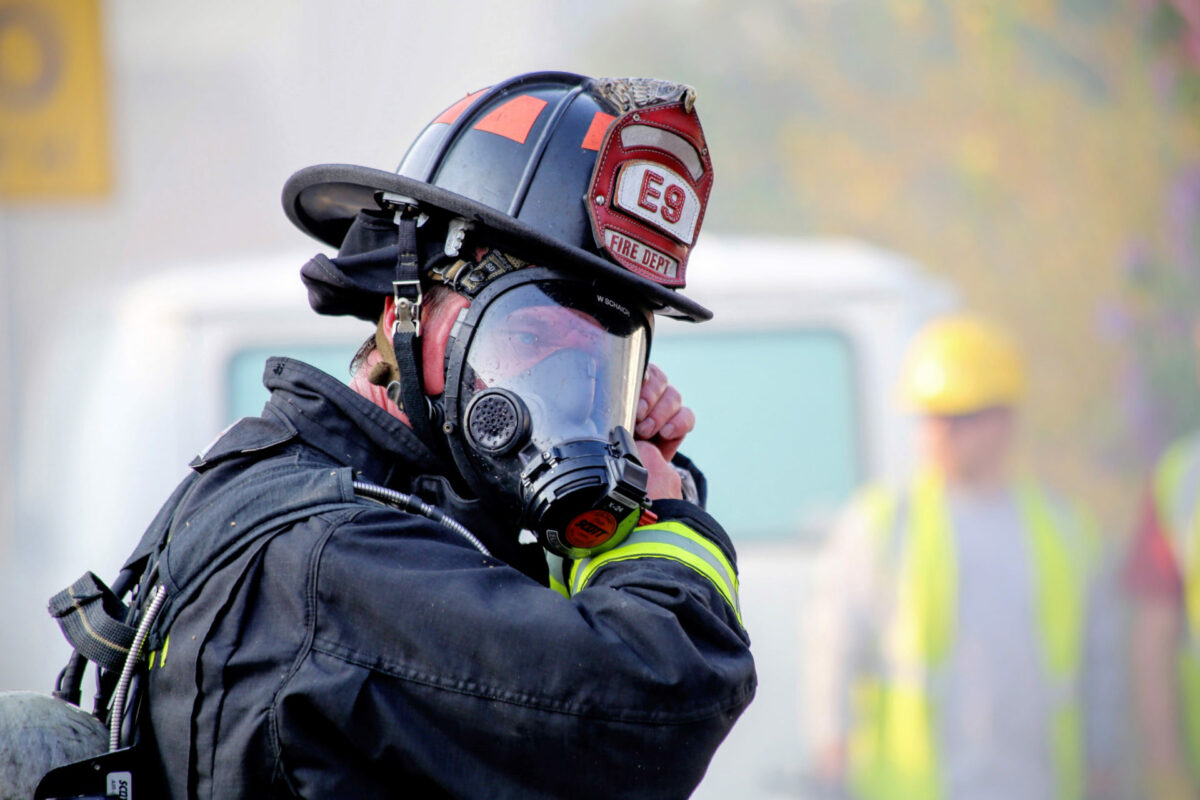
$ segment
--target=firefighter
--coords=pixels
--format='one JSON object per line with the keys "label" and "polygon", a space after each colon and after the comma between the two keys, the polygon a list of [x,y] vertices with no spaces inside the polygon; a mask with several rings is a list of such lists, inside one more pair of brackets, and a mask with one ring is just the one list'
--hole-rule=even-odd
{"label": "firefighter", "polygon": [[[357,357],[351,386],[293,359],[268,359],[263,380],[272,393],[261,416],[239,421],[201,453],[126,565],[141,575],[137,597],[154,599],[137,736],[159,766],[169,797],[685,797],[697,786],[714,752],[755,692],[755,671],[740,613],[735,548],[720,524],[703,510],[704,477],[676,450],[695,421],[661,371],[646,367],[656,313],[701,322],[711,313],[679,292],[711,187],[712,168],[690,87],[648,79],[596,79],[546,71],[519,76],[467,96],[438,115],[415,140],[396,173],[348,165],[322,165],[299,170],[284,186],[285,213],[301,230],[338,249],[336,257],[317,255],[300,270],[317,313],[355,316],[376,325]],[[79,615],[66,600],[56,610],[67,621]]]}
{"label": "firefighter", "polygon": [[[1115,721],[1102,719],[1114,709],[1119,672],[1111,668],[1117,643],[1114,612],[1104,607],[1115,593],[1103,590],[1100,546],[1091,520],[1013,466],[1018,406],[1023,394],[1024,368],[1015,344],[997,324],[971,313],[934,319],[912,342],[902,372],[905,405],[918,415],[921,465],[902,488],[868,487],[851,503],[831,541],[829,606],[813,620],[822,658],[814,660],[809,709],[816,772],[821,780],[868,800],[1015,798],[1075,800],[1084,796],[1088,762],[1088,748],[1116,759]],[[1096,770],[1093,795],[1115,779]]]}
{"label": "firefighter", "polygon": [[[1134,605],[1132,629],[1133,679],[1147,796],[1153,800],[1182,800],[1200,795],[1200,658],[1196,644],[1200,635],[1200,434],[1193,433],[1177,440],[1162,453],[1153,471],[1142,512],[1126,564],[1125,580]],[[1193,341],[1200,352],[1200,323],[1193,328]]]}

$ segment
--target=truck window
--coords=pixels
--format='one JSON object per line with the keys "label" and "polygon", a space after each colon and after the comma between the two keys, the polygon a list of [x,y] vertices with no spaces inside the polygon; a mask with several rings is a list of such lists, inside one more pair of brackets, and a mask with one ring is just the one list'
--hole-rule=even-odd
{"label": "truck window", "polygon": [[246,416],[256,416],[260,414],[269,394],[263,385],[263,372],[266,359],[275,356],[287,356],[307,363],[348,384],[350,376],[349,369],[350,363],[361,342],[344,344],[296,345],[246,348],[235,352],[228,362],[227,373],[226,424]]}
{"label": "truck window", "polygon": [[697,426],[681,448],[704,472],[709,482],[708,510],[739,540],[776,539],[817,534],[849,496],[863,476],[864,459],[859,447],[862,421],[852,345],[841,333],[825,329],[797,329],[767,332],[660,335],[653,341],[651,359],[663,369],[697,415]]}
{"label": "truck window", "polygon": [[[805,537],[819,533],[864,475],[860,440],[861,412],[858,400],[853,348],[844,336],[832,330],[798,329],[768,332],[661,334],[653,342],[652,359],[663,368],[697,416],[698,424],[682,449],[703,470],[709,481],[708,509],[739,541]],[[271,355],[287,355],[307,362],[344,381],[348,381],[349,363],[358,345],[354,344],[248,348],[233,354],[228,367],[228,422],[259,413],[268,395],[261,381],[264,361]]]}

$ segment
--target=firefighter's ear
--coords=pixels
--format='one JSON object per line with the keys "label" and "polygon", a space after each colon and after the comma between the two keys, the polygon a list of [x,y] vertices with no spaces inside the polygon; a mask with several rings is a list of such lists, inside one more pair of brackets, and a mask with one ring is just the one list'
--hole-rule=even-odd
{"label": "firefighter's ear", "polygon": [[423,316],[422,327],[422,359],[423,381],[426,394],[432,398],[442,394],[445,388],[444,361],[451,329],[460,311],[470,305],[470,299],[464,295],[447,290],[446,296],[440,298],[429,307],[429,313]]}

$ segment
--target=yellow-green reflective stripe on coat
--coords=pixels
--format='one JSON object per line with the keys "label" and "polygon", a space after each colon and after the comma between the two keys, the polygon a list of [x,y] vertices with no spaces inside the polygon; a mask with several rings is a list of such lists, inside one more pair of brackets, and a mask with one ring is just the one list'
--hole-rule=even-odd
{"label": "yellow-green reflective stripe on coat", "polygon": [[[954,644],[958,590],[957,556],[942,482],[934,473],[925,473],[917,478],[904,503],[891,493],[876,488],[865,496],[868,518],[873,523],[877,546],[886,552],[898,525],[903,535],[891,558],[898,572],[897,605],[891,629],[887,631],[897,664],[888,676],[861,681],[852,689],[851,709],[856,724],[848,742],[849,780],[855,795],[872,800],[937,800],[945,796],[941,780],[936,703],[926,690],[926,675],[941,666]],[[1040,490],[1028,483],[1018,486],[1017,498],[1033,563],[1032,567],[1039,640],[1048,677],[1065,688],[1048,734],[1053,747],[1058,800],[1079,800],[1083,790],[1083,725],[1077,690],[1085,623],[1087,576],[1095,556],[1093,530],[1081,519],[1061,529]]]}
{"label": "yellow-green reflective stripe on coat", "polygon": [[597,570],[607,564],[638,558],[665,558],[684,564],[708,579],[715,587],[734,612],[740,625],[742,621],[738,596],[738,583],[736,571],[716,544],[679,522],[669,521],[637,528],[618,546],[594,557],[577,560],[571,567],[569,579],[571,595],[585,587]]}
{"label": "yellow-green reflective stripe on coat", "polygon": [[1155,509],[1160,523],[1164,528],[1183,581],[1185,619],[1188,633],[1186,646],[1182,647],[1176,657],[1186,748],[1194,771],[1200,772],[1200,436],[1193,435],[1175,443],[1164,453],[1155,470],[1153,488]]}

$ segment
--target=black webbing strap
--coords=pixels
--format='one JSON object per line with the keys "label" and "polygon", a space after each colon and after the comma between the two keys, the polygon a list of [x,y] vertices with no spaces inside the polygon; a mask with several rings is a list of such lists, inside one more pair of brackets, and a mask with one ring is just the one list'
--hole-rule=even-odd
{"label": "black webbing strap", "polygon": [[92,572],[88,572],[66,589],[53,596],[49,604],[50,614],[56,618],[65,637],[76,650],[89,660],[109,670],[120,670],[128,654],[136,632],[133,627],[124,623],[128,610],[112,591]]}
{"label": "black webbing strap", "polygon": [[399,370],[402,407],[408,417],[414,433],[432,450],[436,450],[428,403],[425,396],[421,376],[420,329],[421,295],[415,208],[410,207],[397,212],[398,248],[395,276],[393,283],[396,321],[393,331],[393,346]]}

